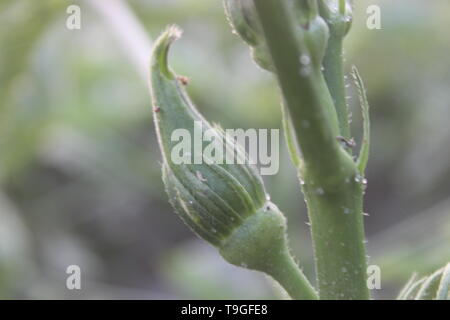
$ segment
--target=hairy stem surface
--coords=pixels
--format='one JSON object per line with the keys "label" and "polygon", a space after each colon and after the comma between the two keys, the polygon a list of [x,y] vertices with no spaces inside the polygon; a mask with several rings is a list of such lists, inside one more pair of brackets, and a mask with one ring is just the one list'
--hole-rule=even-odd
{"label": "hairy stem surface", "polygon": [[277,72],[278,81],[295,130],[295,134],[302,152],[304,163],[301,174],[304,181],[303,189],[308,205],[308,210],[311,223],[317,276],[320,299],[368,299],[369,295],[366,283],[366,262],[362,213],[363,181],[353,160],[335,139],[337,134],[329,110],[334,107],[333,100],[321,74],[321,70],[316,68],[307,76],[298,71],[302,68],[299,57],[309,53],[301,38],[295,35],[290,16],[283,1],[263,0],[253,0],[263,28],[265,38]]}

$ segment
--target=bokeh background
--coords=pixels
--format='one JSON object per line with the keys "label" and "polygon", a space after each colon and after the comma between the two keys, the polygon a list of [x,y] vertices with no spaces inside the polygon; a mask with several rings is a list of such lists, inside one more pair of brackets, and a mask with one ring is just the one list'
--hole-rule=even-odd
{"label": "bokeh background", "polygon": [[[68,298],[174,299],[179,298],[251,299],[280,297],[279,291],[264,275],[227,265],[214,249],[195,237],[180,221],[168,204],[160,176],[160,154],[156,143],[146,80],[151,41],[169,24],[176,23],[184,29],[184,36],[173,48],[171,58],[174,69],[190,78],[189,93],[207,118],[227,128],[280,128],[279,96],[273,78],[255,66],[249,57],[248,49],[231,31],[224,16],[221,1],[201,0],[0,0],[0,298]],[[373,141],[368,172],[369,183],[366,196],[366,224],[370,262],[382,268],[382,289],[373,293],[377,298],[393,298],[413,272],[427,273],[450,261],[450,40],[450,3],[446,0],[357,0],[353,29],[346,42],[346,70],[353,64],[358,66],[367,86],[371,108]],[[304,202],[283,142],[279,175],[264,178],[273,199],[288,217],[291,244],[306,273],[313,278],[311,245]],[[80,265],[82,272],[82,290],[66,290],[66,267],[73,264]],[[374,3],[381,7],[382,30],[368,30],[366,26],[366,7]],[[66,29],[67,6],[75,3],[81,7],[81,30]],[[360,138],[361,120],[356,98],[350,89],[354,136]]]}

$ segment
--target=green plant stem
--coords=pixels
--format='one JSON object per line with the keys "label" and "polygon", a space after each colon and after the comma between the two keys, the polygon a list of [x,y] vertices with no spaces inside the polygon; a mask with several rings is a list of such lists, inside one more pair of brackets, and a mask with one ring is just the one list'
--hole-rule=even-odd
{"label": "green plant stem", "polygon": [[334,192],[330,189],[319,192],[313,184],[306,182],[303,189],[307,202],[308,212],[311,223],[311,229],[313,240],[317,275],[319,286],[319,292],[321,299],[368,299],[369,295],[366,283],[366,273],[367,267],[366,263],[364,239],[362,207],[362,195],[361,186],[349,179],[348,184],[341,189]]}
{"label": "green plant stem", "polygon": [[[304,44],[297,42],[296,38],[292,32],[287,33],[288,26],[283,19],[288,19],[288,15],[280,11],[280,4],[265,0],[256,0],[255,4],[258,9],[267,7],[277,9],[274,13],[266,12],[267,16],[261,17],[261,21],[269,48],[278,74],[278,78],[285,103],[293,120],[297,138],[300,146],[305,163],[310,165],[311,169],[320,174],[332,173],[339,169],[339,164],[328,158],[338,158],[341,154],[341,149],[336,140],[338,133],[338,127],[333,116],[334,109],[332,101],[320,70],[313,68],[309,76],[301,76],[300,71],[302,67],[299,57],[303,54],[309,55]],[[329,154],[322,154],[325,148]],[[302,48],[297,47],[302,44]]]}
{"label": "green plant stem", "polygon": [[263,272],[275,279],[288,293],[294,299],[309,300],[318,299],[318,295],[293,259],[287,244],[286,229],[287,225],[285,219],[275,206],[268,206],[273,209],[264,208],[248,218],[237,228],[233,232],[220,246],[220,253],[227,261],[235,265]]}
{"label": "green plant stem", "polygon": [[301,75],[299,57],[309,53],[304,43],[295,35],[290,16],[283,1],[263,0],[253,0],[263,28],[264,35],[276,69],[279,83],[285,103],[289,111],[304,161],[304,167],[301,174],[305,182],[303,189],[307,201],[312,233],[320,299],[369,299],[369,294],[366,283],[366,262],[362,213],[362,200],[363,190],[356,165],[349,155],[338,143],[332,121],[327,110],[334,107],[329,91],[323,81],[321,70],[316,68],[307,76]]}
{"label": "green plant stem", "polygon": [[289,252],[286,251],[275,261],[273,261],[273,265],[268,272],[286,291],[293,299],[300,300],[318,300],[318,295],[314,288],[311,285],[308,280],[295,262]]}
{"label": "green plant stem", "polygon": [[344,77],[343,58],[343,38],[339,36],[334,35],[331,32],[328,42],[327,50],[323,62],[324,71],[323,72],[324,76],[335,106],[339,122],[340,134],[344,137],[350,140],[351,136],[349,124],[348,110],[346,100],[346,94]]}

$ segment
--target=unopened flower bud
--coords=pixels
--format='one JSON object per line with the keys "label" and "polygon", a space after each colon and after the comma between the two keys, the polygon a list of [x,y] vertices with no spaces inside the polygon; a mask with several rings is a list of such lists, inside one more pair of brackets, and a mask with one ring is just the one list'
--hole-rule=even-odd
{"label": "unopened flower bud", "polygon": [[257,46],[262,40],[262,28],[260,24],[255,10],[254,5],[252,0],[224,0],[224,6],[226,15],[235,32],[248,44],[251,46]]}
{"label": "unopened flower bud", "polygon": [[[225,11],[229,21],[235,31],[251,48],[251,54],[255,62],[264,69],[275,72],[272,60],[264,38],[261,24],[252,0],[224,0]],[[300,40],[304,42],[309,53],[312,64],[316,67],[320,67],[324,56],[329,35],[328,27],[322,17],[318,15],[318,9],[316,1],[304,0],[286,0],[289,9]]]}
{"label": "unopened flower bud", "polygon": [[310,20],[310,21],[307,29],[302,30],[306,44],[311,56],[314,66],[318,67],[322,67],[322,61],[325,55],[327,45],[329,36],[329,32],[328,27],[325,22],[320,16],[317,16]]}
{"label": "unopened flower bud", "polygon": [[349,31],[351,27],[352,23],[352,9],[351,5],[348,1],[344,0],[319,0],[319,10],[320,14],[325,20],[329,27],[331,34],[337,37],[344,37]]}
{"label": "unopened flower bud", "polygon": [[[177,77],[168,66],[167,58],[170,45],[181,34],[177,27],[170,27],[159,37],[154,46],[151,63],[150,87],[152,96],[153,112],[159,145],[163,156],[163,180],[172,205],[182,219],[196,234],[216,247],[227,262],[235,265],[264,272],[278,281],[294,299],[317,299],[317,294],[296,264],[289,252],[286,234],[286,219],[266,194],[262,180],[253,167],[247,164],[245,151],[216,126],[211,126],[200,114],[190,100],[184,88],[185,78]],[[192,150],[193,162],[179,162],[174,160],[173,151],[179,142],[172,138],[174,131],[186,136],[202,134],[212,139],[203,139],[199,142],[194,141]],[[206,152],[207,147],[216,142],[226,150],[221,157],[209,157]],[[226,157],[230,154],[236,155],[237,162],[229,162]],[[197,155],[197,149],[201,150],[201,155]]]}
{"label": "unopened flower bud", "polygon": [[224,0],[224,4],[226,16],[234,31],[237,34],[251,47],[251,55],[254,61],[262,68],[269,71],[274,71],[273,64],[263,36],[262,26],[261,26],[252,0]]}
{"label": "unopened flower bud", "polygon": [[[179,36],[180,32],[176,27],[171,27],[157,40],[153,52],[151,70],[151,88],[155,123],[160,147],[163,155],[163,178],[171,203],[185,223],[201,237],[220,249],[225,258],[232,263],[260,270],[261,257],[259,251],[269,252],[273,250],[279,252],[281,247],[285,246],[285,219],[275,205],[268,201],[262,180],[254,168],[248,164],[246,152],[219,128],[211,126],[199,113],[189,99],[179,79],[168,67],[167,56],[170,44]],[[195,136],[195,130],[214,138],[214,142],[202,141],[200,146],[192,145],[195,150],[197,146],[201,150],[215,142],[223,143],[225,150],[222,161],[211,161],[202,153],[199,161],[180,164],[173,160],[173,149],[179,142],[172,139],[173,132],[180,129]],[[231,164],[225,158],[225,153],[236,155],[237,160]],[[272,239],[269,244],[266,239]],[[254,258],[256,253],[260,258]]]}
{"label": "unopened flower bud", "polygon": [[329,36],[329,30],[327,24],[320,15],[319,17],[317,3],[314,1],[303,0],[299,1],[292,1],[294,19],[300,39],[303,39],[310,54],[314,67],[321,67],[323,58],[325,54]]}

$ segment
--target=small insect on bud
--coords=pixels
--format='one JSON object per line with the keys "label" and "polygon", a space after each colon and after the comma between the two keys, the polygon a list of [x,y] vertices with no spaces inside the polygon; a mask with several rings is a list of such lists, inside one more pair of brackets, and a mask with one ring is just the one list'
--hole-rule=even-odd
{"label": "small insect on bud", "polygon": [[[167,57],[170,45],[181,33],[178,28],[171,26],[156,41],[152,55],[150,84],[153,106],[161,107],[161,112],[157,112],[155,107],[153,113],[159,144],[163,157],[163,180],[172,205],[185,223],[202,238],[217,247],[226,260],[233,264],[265,272],[271,274],[274,259],[278,262],[288,256],[286,237],[286,222],[283,215],[274,204],[269,201],[261,178],[253,167],[248,165],[248,161],[236,161],[236,164],[230,164],[224,159],[207,159],[203,151],[199,161],[179,163],[173,160],[172,150],[180,141],[173,141],[173,133],[177,130],[194,135],[199,123],[203,134],[214,137],[214,141],[222,141],[225,147],[242,160],[247,158],[246,153],[219,128],[211,126],[200,114],[190,100],[179,79],[168,66]],[[195,148],[203,149],[212,142],[208,141],[199,146],[194,143],[191,155],[196,159]]]}
{"label": "small insect on bud", "polygon": [[337,136],[336,139],[338,141],[345,147],[348,148],[354,148],[356,146],[356,142],[355,142],[354,138],[352,138],[348,139],[342,136]]}
{"label": "small insect on bud", "polygon": [[181,84],[185,85],[185,86],[189,84],[189,78],[184,76],[179,76],[177,77]]}

